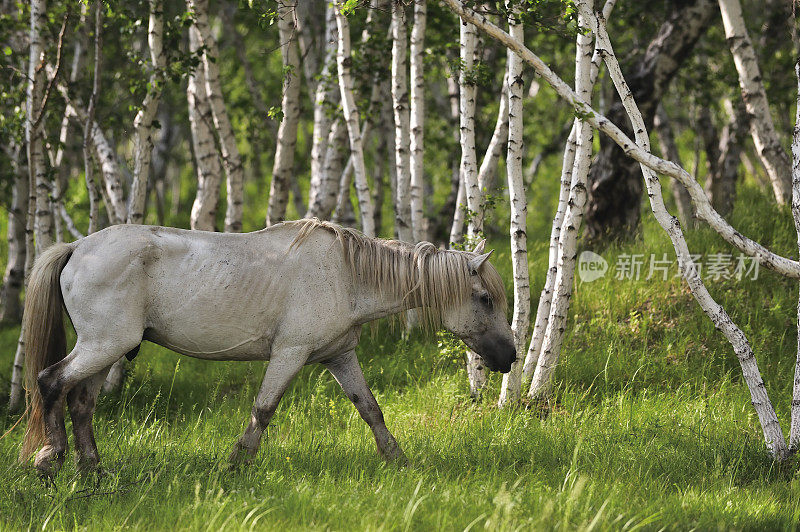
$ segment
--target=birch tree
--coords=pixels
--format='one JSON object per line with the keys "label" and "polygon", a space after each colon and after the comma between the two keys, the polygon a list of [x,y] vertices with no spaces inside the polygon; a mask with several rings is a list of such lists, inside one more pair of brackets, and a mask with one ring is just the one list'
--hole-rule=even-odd
{"label": "birch tree", "polygon": [[[563,224],[571,189],[577,139],[580,124],[579,119],[574,119],[564,150],[557,207],[552,223],[549,243],[548,268],[544,285],[540,295],[530,343],[525,358],[523,366],[523,377],[531,378],[536,367],[540,355],[548,325],[553,292],[555,286],[557,269],[559,244]],[[599,74],[599,67],[602,60],[598,50],[594,50],[590,65],[589,78],[590,92],[593,87]],[[606,0],[603,9],[603,15],[605,19],[609,17],[617,0]]]}
{"label": "birch tree", "polygon": [[91,234],[98,230],[99,206],[99,196],[93,173],[93,162],[91,154],[91,133],[94,126],[95,110],[100,88],[100,78],[102,59],[101,53],[102,47],[102,8],[100,0],[95,0],[94,11],[95,24],[94,29],[94,66],[92,90],[88,106],[84,129],[82,147],[84,162],[84,172],[89,200],[89,225],[86,234]]}
{"label": "birch tree", "polygon": [[726,35],[739,77],[739,83],[747,111],[751,118],[750,123],[751,134],[759,156],[767,171],[778,204],[788,204],[791,200],[791,170],[789,157],[778,139],[770,113],[768,103],[755,53],[746,28],[739,0],[718,0]]}
{"label": "birch tree", "polygon": [[[679,224],[667,211],[661,195],[661,189],[657,174],[650,168],[642,163],[641,167],[644,177],[652,210],[658,223],[670,237],[681,267],[683,276],[698,303],[718,329],[722,331],[731,344],[738,358],[745,381],[750,391],[752,403],[760,420],[767,446],[775,457],[782,460],[788,454],[785,440],[759,371],[754,354],[744,334],[728,315],[722,306],[715,302],[706,288],[695,266]],[[602,20],[586,15],[593,21],[593,28],[598,34],[598,47],[603,50],[604,60],[636,133],[636,143],[646,151],[650,149],[648,136],[642,116],[624,79]],[[800,218],[796,218],[799,231],[800,229]],[[800,216],[800,209],[796,214]]]}
{"label": "birch tree", "polygon": [[391,65],[392,87],[392,98],[394,110],[395,136],[395,157],[397,188],[395,207],[395,229],[400,240],[410,242],[414,240],[411,216],[410,195],[410,126],[407,63],[407,32],[404,5],[401,0],[393,0],[392,7],[392,60]]}
{"label": "birch tree", "polygon": [[157,112],[163,85],[163,79],[166,61],[163,49],[163,0],[149,0],[148,42],[150,57],[150,74],[146,96],[134,120],[135,139],[134,144],[134,174],[131,189],[128,216],[128,223],[138,224],[143,223],[153,145],[153,133],[155,117]]}
{"label": "birch tree", "polygon": [[424,78],[424,40],[426,27],[427,9],[427,0],[415,0],[413,10],[413,27],[410,40],[410,76],[411,80],[410,99],[410,148],[411,152],[410,183],[411,220],[412,224],[414,241],[426,240],[427,233],[424,215],[423,194],[424,172],[423,160],[424,148],[424,126],[425,108],[424,91],[425,87]]}
{"label": "birch tree", "polygon": [[[459,201],[463,197],[466,203],[467,211],[470,215],[467,227],[467,244],[473,243],[480,235],[482,229],[480,222],[474,215],[480,210],[481,192],[478,183],[478,174],[475,140],[475,119],[476,87],[474,81],[475,51],[477,36],[475,26],[461,19],[459,26],[460,30],[459,112],[461,158],[460,169],[461,181],[459,193]],[[473,397],[479,396],[487,378],[485,366],[477,354],[468,349],[466,354],[467,362],[467,372],[470,385],[470,392]]]}
{"label": "birch tree", "polygon": [[[558,244],[557,270],[555,276],[553,295],[541,350],[528,394],[531,399],[542,399],[548,395],[551,385],[553,372],[558,362],[566,324],[574,277],[577,242],[587,196],[587,181],[592,149],[593,130],[585,119],[575,123],[576,135],[576,143],[570,191]],[[592,40],[590,35],[579,32],[577,38],[575,81],[576,92],[583,101],[591,102],[592,86],[590,77],[592,50]],[[578,26],[584,28],[590,26],[586,16],[582,11],[578,19]],[[592,9],[592,0],[580,3],[583,8]]]}
{"label": "birch tree", "polygon": [[[514,284],[514,307],[512,321],[512,328],[516,353],[523,353],[529,325],[530,299],[527,248],[527,201],[523,179],[522,159],[524,150],[523,131],[523,91],[522,60],[515,52],[507,50],[507,74],[508,128],[507,167],[508,190],[511,210],[510,229],[511,253]],[[524,360],[519,356],[517,361],[512,364],[511,371],[503,376],[501,391],[498,404],[501,406],[519,401],[521,389],[521,373]],[[509,18],[509,35],[524,43],[524,34],[523,25],[518,21],[519,9],[512,9]],[[508,0],[506,6],[511,7]]]}
{"label": "birch tree", "polygon": [[[189,112],[190,127],[197,179],[197,192],[191,212],[191,229],[211,231],[216,230],[216,218],[222,175],[222,169],[212,127],[213,119],[206,91],[205,70],[201,62],[189,76],[187,87],[187,96]],[[197,29],[193,25],[189,30],[190,51],[195,55],[200,48],[201,44]]]}
{"label": "birch tree", "polygon": [[[50,199],[51,185],[45,165],[43,119],[45,108],[44,94],[45,86],[45,47],[44,36],[47,27],[46,0],[32,0],[30,7],[30,31],[25,130],[28,166],[28,193],[26,231],[26,250],[24,275],[26,283],[34,257],[52,244],[52,213],[50,209]],[[13,412],[19,410],[22,400],[22,372],[25,351],[24,336],[24,326],[20,331],[12,369],[9,404],[9,410]]]}
{"label": "birch tree", "polygon": [[213,118],[213,122],[219,139],[222,160],[226,175],[227,195],[227,205],[225,219],[225,232],[238,232],[242,231],[243,201],[243,168],[234,133],[227,111],[219,77],[219,68],[215,61],[219,54],[216,42],[212,34],[208,14],[208,0],[186,0],[194,16],[194,24],[198,31],[203,47],[203,63],[205,68],[206,84],[206,90],[209,100]]}
{"label": "birch tree", "polygon": [[[797,81],[797,104],[795,116],[795,123],[791,148],[792,154],[792,202],[791,206],[798,242],[798,250],[800,250],[800,59],[795,65],[795,73]],[[790,413],[790,426],[788,448],[791,453],[796,453],[800,444],[800,337],[798,335],[796,361],[793,383],[793,392]],[[799,296],[797,310],[797,323],[798,333],[800,333],[800,298]]]}
{"label": "birch tree", "polygon": [[311,178],[309,192],[308,210],[305,217],[327,218],[335,205],[336,193],[335,189],[338,182],[336,178],[324,172],[329,138],[336,138],[341,133],[332,134],[336,124],[330,119],[329,107],[335,104],[339,95],[333,80],[333,72],[338,44],[338,37],[335,8],[331,3],[326,10],[325,25],[326,29],[325,38],[325,54],[320,79],[316,86],[314,102],[314,120],[311,154]]}
{"label": "birch tree", "polygon": [[[33,228],[36,256],[53,242],[53,218],[50,204],[51,184],[45,163],[43,122],[44,110],[45,66],[44,35],[47,24],[47,0],[32,0],[30,7],[31,13],[30,46],[28,73],[28,82],[26,102],[26,128],[25,132],[31,194],[31,199],[35,206]],[[32,252],[29,256],[29,261],[34,258]]]}
{"label": "birch tree", "polygon": [[294,159],[299,117],[300,79],[300,62],[297,44],[297,28],[295,22],[294,6],[290,6],[280,2],[278,9],[278,27],[284,76],[283,83],[282,116],[278,132],[277,144],[273,168],[266,222],[269,226],[284,220],[289,192],[289,181],[294,178]]}
{"label": "birch tree", "polygon": [[[359,112],[355,102],[353,90],[353,81],[350,69],[352,61],[350,46],[350,28],[346,17],[342,12],[343,5],[342,1],[336,1],[336,16],[338,36],[338,46],[337,59],[339,83],[343,110],[350,143],[350,158],[353,170],[363,233],[370,237],[375,237],[375,232],[372,201],[368,184],[364,159],[361,128],[359,124]],[[349,184],[341,192],[349,191]]]}

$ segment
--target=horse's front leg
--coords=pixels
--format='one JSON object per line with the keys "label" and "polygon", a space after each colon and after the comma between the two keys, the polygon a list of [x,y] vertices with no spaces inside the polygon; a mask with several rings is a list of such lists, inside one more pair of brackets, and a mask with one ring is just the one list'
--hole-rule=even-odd
{"label": "horse's front leg", "polygon": [[349,351],[323,363],[333,375],[345,393],[357,409],[360,415],[370,427],[374,435],[379,453],[387,460],[397,460],[404,463],[408,461],[396,440],[386,427],[383,414],[369,387],[366,382],[354,351]]}
{"label": "horse's front leg", "polygon": [[295,347],[282,349],[273,352],[258,394],[252,409],[250,422],[242,435],[234,446],[230,459],[233,464],[251,460],[257,453],[263,432],[269,423],[280,400],[290,383],[308,359],[308,350]]}

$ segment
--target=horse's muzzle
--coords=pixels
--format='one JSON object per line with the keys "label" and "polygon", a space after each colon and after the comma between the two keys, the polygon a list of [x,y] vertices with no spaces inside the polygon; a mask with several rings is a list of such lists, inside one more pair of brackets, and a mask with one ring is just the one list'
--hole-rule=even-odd
{"label": "horse's muzzle", "polygon": [[500,336],[491,335],[482,337],[478,342],[475,350],[481,357],[488,368],[493,371],[497,371],[503,373],[508,373],[511,369],[513,363],[517,360],[515,347],[512,341]]}

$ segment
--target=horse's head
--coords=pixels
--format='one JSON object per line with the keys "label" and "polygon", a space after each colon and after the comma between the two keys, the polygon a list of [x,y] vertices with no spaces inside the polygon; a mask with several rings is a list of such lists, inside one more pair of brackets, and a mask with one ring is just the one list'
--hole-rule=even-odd
{"label": "horse's head", "polygon": [[485,253],[483,240],[469,256],[468,265],[471,283],[471,294],[460,303],[442,310],[442,322],[445,328],[459,337],[474,351],[480,356],[490,370],[506,373],[510,371],[512,363],[517,359],[511,328],[506,317],[506,302],[501,279],[488,260],[493,251]]}

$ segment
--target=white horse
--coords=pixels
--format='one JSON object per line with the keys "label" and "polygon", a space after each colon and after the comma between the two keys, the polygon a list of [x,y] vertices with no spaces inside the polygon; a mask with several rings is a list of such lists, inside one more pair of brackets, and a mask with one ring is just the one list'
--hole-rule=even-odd
{"label": "white horse", "polygon": [[[67,446],[63,402],[66,397],[72,419],[78,465],[82,468],[97,468],[99,457],[91,427],[97,394],[111,365],[124,356],[132,359],[145,339],[185,355],[212,360],[270,360],[254,406],[249,424],[230,455],[235,462],[255,456],[263,433],[288,385],[304,364],[319,362],[328,368],[374,433],[379,453],[388,459],[404,458],[402,450],[385,425],[383,415],[368,386],[354,353],[364,323],[415,308],[427,322],[447,328],[479,354],[490,369],[507,373],[516,358],[501,279],[483,251],[483,242],[472,252],[442,251],[426,241],[416,245],[368,238],[356,231],[312,219],[285,223],[249,234],[226,234],[134,225],[116,225],[70,244],[54,244],[38,258],[31,273],[25,307],[26,382],[31,410],[20,459],[26,461],[41,445],[34,466],[45,476],[55,475],[63,463]],[[75,348],[65,357],[62,304],[78,334]]]}

